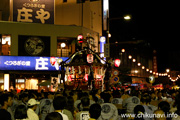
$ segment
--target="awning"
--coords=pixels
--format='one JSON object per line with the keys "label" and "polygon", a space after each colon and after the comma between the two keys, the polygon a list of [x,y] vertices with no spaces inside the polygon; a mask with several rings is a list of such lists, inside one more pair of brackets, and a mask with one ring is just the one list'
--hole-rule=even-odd
{"label": "awning", "polygon": [[41,86],[46,86],[51,85],[51,81],[45,81],[47,82],[42,82],[36,85]]}

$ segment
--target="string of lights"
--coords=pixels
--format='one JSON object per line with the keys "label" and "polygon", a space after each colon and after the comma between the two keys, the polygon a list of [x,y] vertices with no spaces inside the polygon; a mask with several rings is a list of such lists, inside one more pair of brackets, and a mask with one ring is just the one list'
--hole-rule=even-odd
{"label": "string of lights", "polygon": [[[147,72],[156,76],[166,76],[173,82],[177,81],[180,77],[180,75],[178,75],[178,76],[174,78],[173,76],[172,78],[170,74],[167,74],[171,71],[168,69],[166,69],[166,73],[161,73],[155,72],[149,68],[144,66],[144,64],[143,66],[141,62],[138,62],[137,61],[135,58],[134,59],[132,55],[127,55],[128,57],[128,59],[132,60],[133,64],[134,63],[137,62],[137,64],[135,64],[139,67],[141,67],[141,69],[146,71]],[[124,53],[125,53],[125,49],[122,49],[121,52]],[[138,70],[135,70],[134,73],[138,73]]]}

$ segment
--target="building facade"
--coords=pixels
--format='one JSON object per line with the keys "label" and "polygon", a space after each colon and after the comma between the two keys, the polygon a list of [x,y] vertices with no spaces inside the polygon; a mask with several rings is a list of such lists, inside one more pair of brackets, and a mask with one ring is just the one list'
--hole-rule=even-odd
{"label": "building facade", "polygon": [[[116,59],[120,59],[121,61],[121,63],[119,69],[126,72],[121,74],[125,74],[131,77],[133,85],[141,84],[145,84],[150,83],[149,79],[153,76],[155,77],[157,73],[157,60],[156,51],[154,50],[153,49],[149,43],[143,40],[139,40],[135,41],[129,41],[114,43],[110,45],[110,52],[111,58]],[[127,82],[129,82],[128,80]]]}
{"label": "building facade", "polygon": [[[48,57],[49,61],[51,57],[67,57],[76,51],[77,47],[77,36],[81,33],[84,37],[90,36],[94,38],[94,46],[93,50],[99,52],[99,39],[102,34],[102,0],[95,1],[87,0],[88,1],[70,0],[2,0],[0,7],[0,37],[1,43],[0,45],[1,59],[4,59],[3,56],[15,56],[22,57],[26,58],[31,57],[29,61],[34,57]],[[38,83],[44,80],[52,79],[53,76],[58,77],[59,70],[39,70],[26,68],[21,70],[12,69],[6,69],[6,67],[0,71],[0,89],[18,88],[17,87],[21,89],[25,88],[30,89],[37,89],[37,86],[34,84],[35,87],[31,88],[31,83]],[[17,58],[10,58],[7,60],[12,61]],[[5,60],[4,64],[1,61],[1,65],[7,65]],[[66,45],[65,46],[61,46],[62,43]],[[10,63],[10,65],[14,65],[14,63]],[[14,60],[14,62],[17,61],[19,60]],[[32,82],[34,80],[37,82]]]}

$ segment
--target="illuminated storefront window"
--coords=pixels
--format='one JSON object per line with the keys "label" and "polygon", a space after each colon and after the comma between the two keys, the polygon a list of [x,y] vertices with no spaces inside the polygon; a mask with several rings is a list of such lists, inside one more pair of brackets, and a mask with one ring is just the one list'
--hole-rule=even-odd
{"label": "illuminated storefront window", "polygon": [[16,79],[16,89],[20,89],[21,90],[25,89],[25,79]]}
{"label": "illuminated storefront window", "polygon": [[28,89],[38,90],[38,84],[37,86],[38,82],[38,79],[26,79],[25,85],[27,90]]}
{"label": "illuminated storefront window", "polygon": [[72,38],[62,38],[58,37],[57,40],[57,56],[60,57],[68,57],[71,53],[75,52],[75,43],[74,43]]}
{"label": "illuminated storefront window", "polygon": [[10,55],[11,39],[11,36],[9,35],[0,35],[0,51],[1,55]]}
{"label": "illuminated storefront window", "polygon": [[0,74],[0,89],[1,91],[4,90],[4,78],[3,74]]}

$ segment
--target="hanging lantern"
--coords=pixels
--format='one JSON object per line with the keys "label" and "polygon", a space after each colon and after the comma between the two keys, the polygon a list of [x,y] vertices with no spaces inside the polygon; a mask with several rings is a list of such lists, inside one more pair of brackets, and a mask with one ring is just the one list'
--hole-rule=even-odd
{"label": "hanging lantern", "polygon": [[88,54],[87,57],[87,62],[89,63],[93,63],[93,55],[92,54]]}
{"label": "hanging lantern", "polygon": [[120,59],[115,59],[114,63],[115,67],[119,67],[120,65],[120,61],[121,63]]}
{"label": "hanging lantern", "polygon": [[55,57],[51,57],[50,60],[51,65],[53,65],[54,66],[56,62],[56,58]]}
{"label": "hanging lantern", "polygon": [[81,35],[78,35],[77,39],[79,43],[83,43],[83,35],[79,34]]}
{"label": "hanging lantern", "polygon": [[151,84],[155,82],[155,78],[152,74],[150,77],[149,75],[149,81]]}

